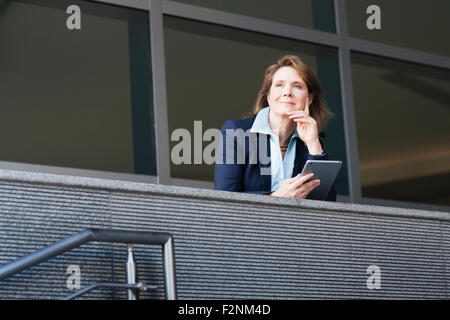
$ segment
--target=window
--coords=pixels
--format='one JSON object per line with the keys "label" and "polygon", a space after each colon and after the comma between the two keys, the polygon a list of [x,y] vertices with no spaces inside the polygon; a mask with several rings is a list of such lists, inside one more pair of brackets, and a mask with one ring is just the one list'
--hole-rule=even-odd
{"label": "window", "polygon": [[[6,161],[126,173],[156,174],[153,126],[150,91],[151,81],[148,12],[83,1],[3,1],[0,5],[0,92],[1,102],[0,133],[0,161]],[[69,30],[65,23],[70,15],[65,11],[69,5],[78,5],[81,11],[81,30]]]}
{"label": "window", "polygon": [[[450,56],[450,43],[447,39],[447,31],[450,30],[450,20],[448,17],[450,10],[450,2],[446,0],[438,0],[430,1],[414,0],[402,1],[380,0],[376,1],[368,0],[346,0],[349,35],[354,37],[386,44],[404,47],[441,55]],[[366,13],[367,8],[374,4],[379,5],[381,12],[381,30],[369,30],[366,26],[366,21],[370,15]]]}
{"label": "window", "polygon": [[363,196],[367,197],[444,205],[450,205],[450,109],[448,103],[450,95],[450,71],[361,54],[352,53],[352,67],[361,179]]}

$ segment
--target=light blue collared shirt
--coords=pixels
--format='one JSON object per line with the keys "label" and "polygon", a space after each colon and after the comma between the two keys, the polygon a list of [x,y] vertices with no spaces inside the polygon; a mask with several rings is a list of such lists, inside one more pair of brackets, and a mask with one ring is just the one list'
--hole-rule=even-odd
{"label": "light blue collared shirt", "polygon": [[283,180],[291,178],[293,173],[296,148],[296,139],[294,138],[298,136],[297,130],[294,130],[283,159],[280,147],[278,135],[271,130],[269,123],[269,115],[270,107],[267,107],[260,110],[257,115],[250,131],[250,132],[255,133],[265,134],[270,136],[271,171],[271,192],[278,190]]}

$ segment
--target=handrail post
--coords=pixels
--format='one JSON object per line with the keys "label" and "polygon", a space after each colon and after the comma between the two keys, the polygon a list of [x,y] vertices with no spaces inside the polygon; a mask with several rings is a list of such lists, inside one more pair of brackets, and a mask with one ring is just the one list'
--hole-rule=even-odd
{"label": "handrail post", "polygon": [[175,266],[174,245],[173,238],[174,237],[170,236],[163,246],[163,264],[164,268],[165,290],[166,288],[165,295],[166,300],[176,300],[177,298],[176,282],[175,273]]}
{"label": "handrail post", "polygon": [[[127,260],[126,265],[127,279],[127,283],[130,284],[135,284],[137,279],[137,272],[136,263],[133,251],[133,244],[127,244]],[[133,289],[128,289],[128,300],[137,300],[137,294],[135,290]]]}

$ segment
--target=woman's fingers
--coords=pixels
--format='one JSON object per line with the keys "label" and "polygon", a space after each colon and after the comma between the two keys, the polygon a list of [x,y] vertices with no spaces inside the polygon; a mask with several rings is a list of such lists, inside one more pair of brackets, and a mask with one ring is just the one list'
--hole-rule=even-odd
{"label": "woman's fingers", "polygon": [[304,112],[302,111],[299,112],[294,114],[290,114],[289,118],[298,124],[299,123],[308,123],[314,125],[316,125],[317,124],[314,118],[311,117]]}
{"label": "woman's fingers", "polygon": [[314,189],[320,185],[320,179],[315,179],[305,184],[305,188],[307,192],[306,196]]}
{"label": "woman's fingers", "polygon": [[296,176],[285,180],[285,183],[281,186],[279,190],[284,190],[283,192],[287,198],[306,198],[309,193],[320,184],[320,180],[316,178],[316,179],[309,180],[315,175],[311,172],[312,173],[300,174]]}
{"label": "woman's fingers", "polygon": [[308,123],[313,124],[317,123],[312,119],[310,118],[299,118],[292,120],[297,123],[306,123],[304,122]]}
{"label": "woman's fingers", "polygon": [[295,178],[295,181],[291,183],[291,187],[295,189],[297,189],[303,184],[314,176],[313,172],[301,175],[297,175]]}
{"label": "woman's fingers", "polygon": [[298,175],[291,178],[285,180],[290,184],[296,181],[296,179]]}
{"label": "woman's fingers", "polygon": [[307,97],[305,103],[304,111],[309,117],[309,97]]}
{"label": "woman's fingers", "polygon": [[304,111],[290,111],[289,113],[288,111],[289,117],[290,119],[294,119],[300,117],[309,117],[309,114]]}
{"label": "woman's fingers", "polygon": [[304,184],[299,188],[297,198],[306,198],[311,192],[313,190],[320,185],[320,181],[319,179],[315,179]]}
{"label": "woman's fingers", "polygon": [[305,197],[315,188],[319,185],[320,185],[320,179],[316,178],[316,179],[309,180],[315,175],[313,173],[309,173],[305,175],[296,176],[296,181],[292,182],[290,185],[290,189],[296,194],[301,196],[302,194]]}

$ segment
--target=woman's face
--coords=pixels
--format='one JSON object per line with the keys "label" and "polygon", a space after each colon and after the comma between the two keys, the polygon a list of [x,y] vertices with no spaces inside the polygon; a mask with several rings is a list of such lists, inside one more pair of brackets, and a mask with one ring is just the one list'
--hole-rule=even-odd
{"label": "woman's face", "polygon": [[[285,66],[275,72],[270,90],[267,98],[271,112],[273,112],[279,116],[288,116],[287,111],[298,111],[304,109],[308,96],[308,90],[306,84],[294,68]],[[311,104],[311,101],[307,102]]]}

